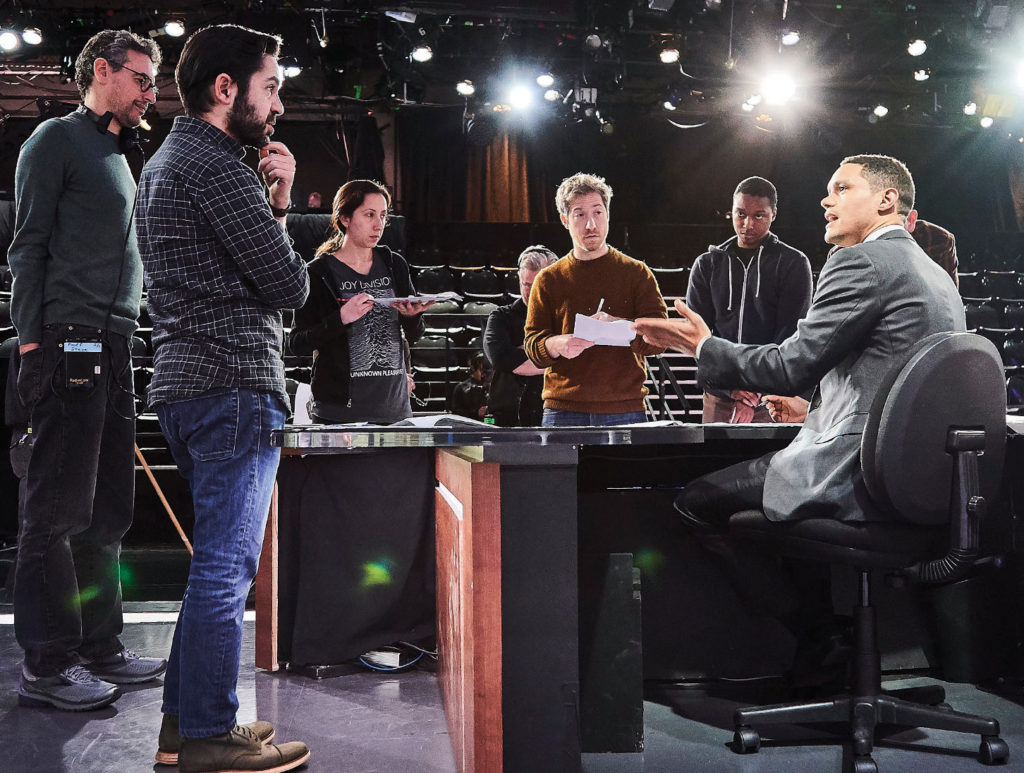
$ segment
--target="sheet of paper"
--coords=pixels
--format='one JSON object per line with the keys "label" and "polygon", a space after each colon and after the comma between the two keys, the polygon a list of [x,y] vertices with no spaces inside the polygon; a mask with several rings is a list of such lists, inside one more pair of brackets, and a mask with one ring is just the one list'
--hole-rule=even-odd
{"label": "sheet of paper", "polygon": [[444,301],[448,300],[461,301],[462,299],[460,295],[454,292],[447,291],[442,293],[432,294],[420,294],[411,296],[397,297],[392,298],[386,297],[374,297],[373,302],[378,304],[387,305],[397,301],[418,301],[422,302],[435,301]]}
{"label": "sheet of paper", "polygon": [[576,314],[573,336],[591,341],[598,345],[618,346],[623,347],[629,346],[636,335],[629,320],[604,321],[580,314]]}

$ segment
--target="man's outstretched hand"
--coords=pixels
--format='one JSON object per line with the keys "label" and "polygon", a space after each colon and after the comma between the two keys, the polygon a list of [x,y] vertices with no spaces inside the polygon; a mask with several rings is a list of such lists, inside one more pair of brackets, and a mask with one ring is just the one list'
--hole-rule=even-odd
{"label": "man's outstretched hand", "polygon": [[634,321],[634,329],[648,343],[655,346],[673,349],[694,357],[698,345],[703,339],[710,336],[710,330],[700,315],[689,309],[682,300],[676,299],[675,308],[679,315],[679,319],[641,318]]}

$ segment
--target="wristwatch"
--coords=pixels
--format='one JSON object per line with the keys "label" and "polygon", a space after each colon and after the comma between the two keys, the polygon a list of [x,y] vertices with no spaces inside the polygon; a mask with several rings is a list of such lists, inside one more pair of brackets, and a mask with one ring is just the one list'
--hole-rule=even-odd
{"label": "wristwatch", "polygon": [[283,208],[276,207],[268,201],[271,210],[274,216],[277,218],[285,217],[289,211],[293,210],[293,206],[291,202],[289,202],[287,207]]}

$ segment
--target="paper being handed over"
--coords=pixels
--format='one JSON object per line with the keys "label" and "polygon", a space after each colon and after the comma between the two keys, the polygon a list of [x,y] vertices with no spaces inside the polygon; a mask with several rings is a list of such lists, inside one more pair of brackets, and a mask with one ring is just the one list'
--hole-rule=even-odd
{"label": "paper being handed over", "polygon": [[580,314],[576,314],[573,334],[575,337],[591,341],[598,345],[629,347],[636,334],[629,320],[604,321]]}

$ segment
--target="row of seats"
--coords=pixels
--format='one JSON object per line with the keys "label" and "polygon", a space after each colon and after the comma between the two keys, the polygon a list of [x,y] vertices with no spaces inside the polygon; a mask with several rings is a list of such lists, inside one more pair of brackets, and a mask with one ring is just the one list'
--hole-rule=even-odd
{"label": "row of seats", "polygon": [[1013,270],[984,270],[969,272],[958,271],[958,278],[959,287],[962,298],[971,298],[1024,299],[1024,273]]}

